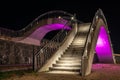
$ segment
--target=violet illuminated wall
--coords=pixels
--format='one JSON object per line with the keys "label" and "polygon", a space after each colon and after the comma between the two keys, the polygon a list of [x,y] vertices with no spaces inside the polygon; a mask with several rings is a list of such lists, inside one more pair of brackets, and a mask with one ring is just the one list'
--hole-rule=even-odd
{"label": "violet illuminated wall", "polygon": [[95,49],[98,57],[99,62],[102,63],[114,63],[113,59],[112,52],[109,39],[108,36],[108,35],[105,28],[103,27],[105,26],[101,26],[98,38],[97,42],[96,47]]}
{"label": "violet illuminated wall", "polygon": [[40,27],[36,30],[30,35],[26,38],[20,41],[17,42],[19,42],[29,44],[35,45],[39,46],[40,44],[40,42],[47,33],[54,30],[59,30],[65,28],[63,29],[70,30],[71,29],[70,26],[68,26],[63,24],[57,23],[53,23],[55,24],[48,24]]}

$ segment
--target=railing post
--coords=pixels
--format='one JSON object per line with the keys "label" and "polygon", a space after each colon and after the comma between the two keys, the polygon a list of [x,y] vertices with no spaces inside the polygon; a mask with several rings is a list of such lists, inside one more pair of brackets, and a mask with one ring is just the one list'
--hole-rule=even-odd
{"label": "railing post", "polygon": [[34,55],[35,57],[34,52],[34,45],[33,47],[33,66],[32,64],[33,68],[33,72],[34,70]]}
{"label": "railing post", "polygon": [[81,74],[84,78],[84,72],[85,74],[84,67],[84,57],[82,57],[81,64]]}
{"label": "railing post", "polygon": [[82,65],[81,69],[82,73],[81,71],[83,78],[86,74],[87,64],[88,63],[87,60],[88,62],[88,57],[87,56],[83,56],[82,59],[82,63],[81,63]]}
{"label": "railing post", "polygon": [[37,69],[37,59],[35,55],[34,57],[34,71],[38,70]]}

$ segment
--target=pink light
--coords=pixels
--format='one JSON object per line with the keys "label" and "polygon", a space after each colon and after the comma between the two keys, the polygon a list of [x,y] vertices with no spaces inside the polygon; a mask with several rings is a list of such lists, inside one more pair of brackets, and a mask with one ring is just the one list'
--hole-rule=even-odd
{"label": "pink light", "polygon": [[102,46],[100,47],[104,46],[104,40],[100,37],[99,36],[97,43],[97,45]]}
{"label": "pink light", "polygon": [[61,24],[55,23],[57,24],[51,24],[47,25],[49,28],[54,29],[62,29],[63,28],[68,30],[72,29],[68,26],[63,25],[65,24]]}
{"label": "pink light", "polygon": [[32,39],[36,39],[40,41],[45,35],[46,34],[51,31],[55,30],[59,30],[64,28],[64,29],[68,30],[72,29],[68,26],[63,25],[65,24],[54,23],[56,24],[51,24],[45,25],[40,27],[32,33],[29,37],[34,38]]}
{"label": "pink light", "polygon": [[109,40],[108,35],[104,27],[105,26],[101,26],[98,38],[95,50],[96,50],[97,55],[99,60],[99,62],[106,63],[113,63],[112,51],[111,48]]}
{"label": "pink light", "polygon": [[70,30],[71,28],[70,27],[65,25],[65,24],[56,23],[54,24],[49,24],[41,26],[37,29],[30,35],[24,39],[18,42],[20,42],[30,44],[32,44],[37,45],[35,44],[40,45],[40,42],[45,35],[49,32],[54,30],[58,30],[63,29]]}

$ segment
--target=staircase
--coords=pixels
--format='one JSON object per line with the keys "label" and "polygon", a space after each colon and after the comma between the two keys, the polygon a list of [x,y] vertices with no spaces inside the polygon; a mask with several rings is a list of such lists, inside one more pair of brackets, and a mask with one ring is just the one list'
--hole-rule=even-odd
{"label": "staircase", "polygon": [[85,28],[84,30],[85,26],[81,26],[78,30],[78,31],[75,37],[74,38],[74,39],[71,44],[65,51],[61,56],[61,58],[60,56],[54,65],[53,63],[52,67],[49,67],[50,74],[51,73],[66,73],[69,74],[67,73],[74,74],[80,74],[81,70],[81,60],[84,47],[85,41],[86,36],[89,28],[89,26],[86,26],[86,30]]}

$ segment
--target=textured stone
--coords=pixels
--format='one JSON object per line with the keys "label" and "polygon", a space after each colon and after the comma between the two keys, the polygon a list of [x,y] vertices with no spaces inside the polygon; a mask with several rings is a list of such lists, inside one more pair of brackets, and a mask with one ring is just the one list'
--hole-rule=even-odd
{"label": "textured stone", "polygon": [[39,46],[32,45],[20,43],[18,43],[6,40],[0,40],[0,65],[8,65],[23,64],[32,64],[33,62],[33,54],[37,53],[40,48],[39,47]]}

